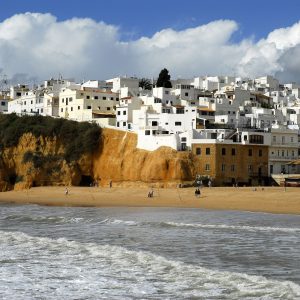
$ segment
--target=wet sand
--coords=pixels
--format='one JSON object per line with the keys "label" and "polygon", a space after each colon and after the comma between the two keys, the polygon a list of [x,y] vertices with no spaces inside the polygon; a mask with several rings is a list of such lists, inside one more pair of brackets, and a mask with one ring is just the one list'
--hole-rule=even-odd
{"label": "wet sand", "polygon": [[95,187],[69,187],[69,194],[65,195],[65,187],[36,187],[28,190],[4,192],[0,193],[0,202],[5,202],[23,204],[33,204],[53,206],[110,207],[116,206],[145,207],[167,207],[198,208],[228,210],[234,210],[290,214],[300,214],[300,189],[288,187],[286,191],[281,187],[271,187],[259,188],[255,191],[251,187],[237,188],[225,187],[201,188],[201,197],[197,198],[194,194],[195,188],[166,188],[162,189],[154,188],[154,198],[148,198],[147,195],[150,189],[144,188],[129,188],[115,187],[111,188]]}

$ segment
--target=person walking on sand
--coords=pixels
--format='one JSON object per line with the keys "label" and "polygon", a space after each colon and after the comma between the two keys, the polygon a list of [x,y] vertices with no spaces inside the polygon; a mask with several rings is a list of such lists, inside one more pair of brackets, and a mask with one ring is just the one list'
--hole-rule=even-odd
{"label": "person walking on sand", "polygon": [[65,195],[67,196],[69,193],[69,191],[67,187],[65,189]]}
{"label": "person walking on sand", "polygon": [[110,180],[109,185],[110,188],[112,188],[112,180]]}

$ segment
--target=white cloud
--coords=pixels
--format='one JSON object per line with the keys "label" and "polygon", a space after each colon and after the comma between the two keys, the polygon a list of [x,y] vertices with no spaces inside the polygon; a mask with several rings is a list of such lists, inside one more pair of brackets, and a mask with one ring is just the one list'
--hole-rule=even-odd
{"label": "white cloud", "polygon": [[187,77],[206,74],[237,74],[250,77],[273,73],[282,79],[297,81],[300,74],[300,59],[298,59],[300,51],[300,22],[290,27],[274,30],[265,38],[256,43],[249,39],[245,39],[238,43],[230,41],[238,26],[236,22],[228,20],[219,20],[200,26],[180,31],[165,29],[156,33],[151,37],[143,37],[137,40],[124,42],[120,38],[120,31],[118,27],[89,19],[72,19],[60,22],[53,16],[49,14],[27,13],[14,16],[0,23],[0,68],[11,77],[17,74],[28,74],[41,80],[62,74],[66,77],[74,77],[79,80],[85,78],[107,78],[118,75],[156,76],[163,67],[167,67],[174,79],[178,76]]}

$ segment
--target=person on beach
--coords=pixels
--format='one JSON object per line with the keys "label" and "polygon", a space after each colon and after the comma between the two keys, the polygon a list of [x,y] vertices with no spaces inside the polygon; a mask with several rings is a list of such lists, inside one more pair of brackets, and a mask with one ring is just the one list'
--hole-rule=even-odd
{"label": "person on beach", "polygon": [[112,187],[112,181],[110,179],[109,186],[111,189]]}
{"label": "person on beach", "polygon": [[69,193],[69,191],[67,187],[65,189],[65,195],[68,195]]}
{"label": "person on beach", "polygon": [[195,195],[197,198],[200,197],[201,193],[199,188],[198,187],[195,191]]}

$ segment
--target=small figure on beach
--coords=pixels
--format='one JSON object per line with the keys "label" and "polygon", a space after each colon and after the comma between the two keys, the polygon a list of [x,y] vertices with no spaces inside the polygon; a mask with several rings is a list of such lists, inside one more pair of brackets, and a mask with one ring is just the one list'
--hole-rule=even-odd
{"label": "small figure on beach", "polygon": [[148,198],[152,198],[154,196],[154,192],[152,188],[148,193]]}
{"label": "small figure on beach", "polygon": [[69,193],[69,191],[67,187],[65,189],[65,195],[68,195]]}
{"label": "small figure on beach", "polygon": [[200,197],[201,193],[199,188],[198,187],[195,191],[195,195],[196,197]]}
{"label": "small figure on beach", "polygon": [[110,180],[109,185],[110,188],[112,188],[112,180]]}
{"label": "small figure on beach", "polygon": [[210,179],[208,182],[208,186],[210,189],[212,185],[212,181]]}

